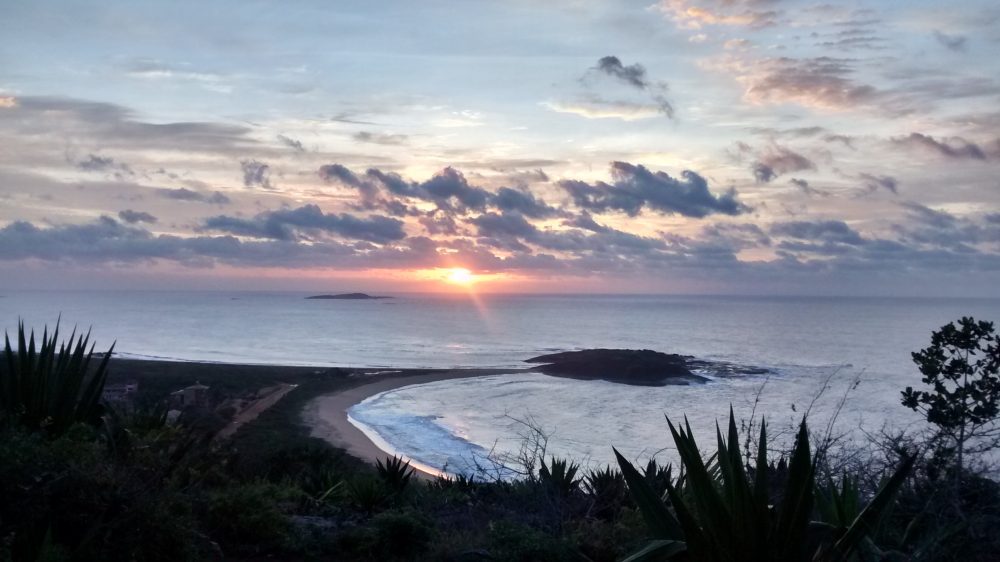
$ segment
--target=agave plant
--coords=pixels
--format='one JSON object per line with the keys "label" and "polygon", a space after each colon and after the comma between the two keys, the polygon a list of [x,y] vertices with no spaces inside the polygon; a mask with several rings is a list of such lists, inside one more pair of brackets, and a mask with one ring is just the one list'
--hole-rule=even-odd
{"label": "agave plant", "polygon": [[404,461],[401,457],[394,456],[387,457],[385,463],[377,459],[376,466],[380,478],[393,493],[400,494],[406,489],[415,471],[410,465],[409,461]]}
{"label": "agave plant", "polygon": [[[660,498],[666,494],[666,489],[668,484],[674,481],[673,472],[673,467],[671,464],[663,465],[658,464],[655,458],[650,458],[642,472],[644,477],[651,488]],[[678,478],[682,481],[683,473]]]}
{"label": "agave plant", "polygon": [[76,423],[99,424],[103,413],[101,398],[114,345],[107,352],[95,369],[91,365],[95,347],[90,342],[90,334],[77,336],[75,329],[66,342],[59,342],[59,327],[58,323],[51,334],[45,329],[37,346],[33,329],[28,335],[22,322],[18,324],[17,350],[12,347],[9,335],[5,333],[5,346],[0,367],[0,417],[33,430],[44,430],[50,435],[57,436]]}
{"label": "agave plant", "polygon": [[348,481],[344,485],[339,491],[355,508],[370,514],[374,512],[389,502],[393,495],[387,488],[383,481],[370,477],[359,477]]}
{"label": "agave plant", "polygon": [[593,514],[599,518],[610,518],[618,511],[627,495],[627,489],[624,477],[621,472],[608,466],[603,469],[593,469],[583,478],[583,489],[591,499],[593,503]]}
{"label": "agave plant", "polygon": [[632,496],[639,508],[654,540],[625,560],[676,559],[706,561],[742,560],[764,561],[781,560],[846,561],[854,555],[874,528],[912,468],[913,458],[906,458],[868,504],[856,511],[851,521],[827,523],[813,520],[815,493],[815,464],[811,455],[807,427],[803,419],[788,465],[787,477],[780,500],[773,502],[769,485],[766,427],[762,424],[754,467],[744,467],[740,457],[739,439],[734,416],[731,409],[727,439],[717,427],[717,452],[712,466],[703,460],[689,425],[679,428],[667,419],[685,474],[683,488],[673,482],[668,483],[666,493],[670,507],[653,491],[644,476],[615,449],[616,455]]}
{"label": "agave plant", "polygon": [[551,461],[548,465],[542,460],[538,476],[540,482],[551,490],[559,497],[567,497],[573,492],[578,489],[580,481],[577,477],[579,470],[579,465],[564,459],[559,459],[552,457]]}

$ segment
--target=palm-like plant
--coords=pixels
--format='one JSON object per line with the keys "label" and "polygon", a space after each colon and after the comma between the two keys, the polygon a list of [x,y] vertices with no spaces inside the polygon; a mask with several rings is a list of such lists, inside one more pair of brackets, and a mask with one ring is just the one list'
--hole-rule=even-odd
{"label": "palm-like plant", "polygon": [[567,497],[579,488],[580,479],[576,477],[579,470],[579,465],[564,459],[559,459],[552,457],[550,464],[546,464],[543,459],[538,474],[540,482],[551,490],[559,497]]}
{"label": "palm-like plant", "polygon": [[813,520],[815,489],[815,463],[811,456],[806,421],[801,424],[791,456],[782,497],[773,503],[768,481],[766,428],[762,425],[754,467],[744,467],[740,457],[739,438],[734,417],[731,410],[727,439],[717,428],[717,452],[711,467],[703,460],[689,425],[679,428],[667,421],[686,475],[682,487],[672,482],[667,485],[666,494],[670,507],[651,488],[647,480],[615,449],[616,456],[632,495],[655,539],[626,560],[679,559],[706,561],[748,560],[759,561],[782,560],[846,561],[853,555],[873,529],[912,468],[913,458],[906,458],[868,504],[858,511],[851,521],[825,523]]}
{"label": "palm-like plant", "polygon": [[409,461],[404,461],[401,457],[394,456],[388,457],[384,463],[380,460],[376,460],[376,467],[380,478],[393,493],[400,494],[406,489],[415,471],[410,465]]}
{"label": "palm-like plant", "polygon": [[58,323],[51,334],[45,329],[37,346],[33,329],[28,335],[23,324],[19,322],[16,352],[11,344],[9,335],[5,334],[5,345],[0,368],[0,417],[33,430],[43,430],[55,437],[75,423],[99,424],[103,411],[101,398],[108,372],[108,364],[114,348],[114,344],[95,368],[91,366],[95,345],[90,343],[90,334],[77,336],[75,329],[66,342],[59,342],[59,327]]}
{"label": "palm-like plant", "polygon": [[613,516],[621,506],[627,494],[627,489],[624,477],[621,472],[608,466],[603,469],[593,469],[583,478],[583,489],[591,499],[593,503],[593,514],[599,518],[608,518]]}

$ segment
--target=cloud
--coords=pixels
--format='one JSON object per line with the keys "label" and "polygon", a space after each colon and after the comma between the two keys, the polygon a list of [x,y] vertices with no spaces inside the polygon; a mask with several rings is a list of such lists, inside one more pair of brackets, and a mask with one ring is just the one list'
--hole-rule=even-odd
{"label": "cloud", "polygon": [[772,224],[769,231],[772,236],[786,237],[813,242],[819,242],[835,244],[843,244],[851,246],[859,246],[866,243],[865,239],[856,231],[844,222],[835,220],[825,221],[799,221],[783,222]]}
{"label": "cloud", "polygon": [[47,137],[62,145],[68,140],[102,147],[108,150],[156,150],[226,154],[244,153],[249,149],[260,149],[260,143],[250,135],[251,129],[241,125],[200,122],[176,122],[154,123],[139,120],[132,110],[120,105],[61,97],[19,96],[17,105],[0,112],[0,129],[20,135],[29,135],[41,138]]}
{"label": "cloud", "polygon": [[[446,167],[424,182],[415,182],[407,180],[392,172],[387,172],[374,168],[368,169],[363,176],[359,176],[340,164],[331,164],[320,167],[318,174],[326,181],[337,181],[344,185],[358,189],[367,205],[380,205],[385,206],[393,203],[390,197],[400,197],[433,202],[439,209],[452,210],[483,210],[490,200],[491,194],[484,189],[471,185],[461,172],[451,167]],[[387,192],[388,198],[379,198],[379,193]]]}
{"label": "cloud", "polygon": [[716,196],[709,191],[706,179],[694,172],[686,170],[682,172],[681,179],[674,178],[663,172],[652,172],[643,166],[622,162],[613,162],[611,166],[612,184],[601,182],[593,184],[572,180],[564,180],[558,183],[572,198],[577,207],[594,212],[621,211],[631,216],[637,216],[643,208],[667,214],[678,214],[689,217],[700,218],[713,214],[737,215],[749,211],[748,207],[738,201],[735,190]]}
{"label": "cloud", "polygon": [[481,236],[494,237],[532,237],[538,233],[538,229],[530,223],[519,213],[504,213],[500,214],[494,213],[486,213],[468,221],[477,227]]}
{"label": "cloud", "polygon": [[950,159],[964,159],[983,160],[1000,157],[1000,139],[993,141],[992,145],[982,146],[958,136],[937,139],[931,136],[915,132],[905,137],[895,137],[890,140],[893,144],[906,148],[918,149]]}
{"label": "cloud", "polygon": [[630,85],[640,89],[646,89],[649,85],[646,76],[646,70],[642,65],[637,63],[629,66],[623,65],[619,58],[614,56],[603,56],[598,62],[596,69],[600,72],[618,79]]}
{"label": "cloud", "polygon": [[352,135],[352,139],[359,142],[391,146],[397,146],[405,144],[408,140],[408,136],[401,134],[384,134],[365,131],[360,131]]}
{"label": "cloud", "polygon": [[[657,108],[659,113],[672,119],[674,115],[674,108],[667,98],[668,86],[663,82],[654,82],[648,79],[645,67],[638,63],[625,66],[617,56],[609,55],[599,59],[592,71],[612,78],[630,87],[649,93],[652,104]],[[602,109],[606,112],[617,106],[618,112],[618,117],[629,114],[634,115],[643,106],[620,101],[609,102],[596,97],[592,97],[583,104],[571,104],[565,109],[573,109],[577,111],[563,111],[585,115],[600,113]]]}
{"label": "cloud", "polygon": [[242,160],[240,163],[243,176],[243,184],[247,187],[259,187],[267,189],[272,189],[270,178],[270,167],[268,164],[251,159],[252,160]]}
{"label": "cloud", "polygon": [[250,219],[221,215],[206,219],[203,225],[204,229],[225,232],[236,235],[279,240],[298,240],[302,238],[302,232],[319,231],[336,235],[346,238],[381,243],[396,241],[406,237],[402,221],[388,217],[376,216],[361,218],[344,213],[338,214],[325,214],[317,205],[306,205],[298,208],[263,212]]}
{"label": "cloud", "polygon": [[147,212],[137,211],[129,209],[118,212],[118,217],[125,222],[130,224],[145,223],[156,223],[158,218]]}
{"label": "cloud", "polygon": [[877,105],[903,113],[907,108],[888,106],[889,101],[884,94],[872,86],[856,82],[851,76],[854,72],[852,60],[822,56],[802,59],[784,57],[749,60],[731,57],[715,65],[718,70],[732,74],[745,86],[744,98],[754,103],[794,103],[809,107],[844,110]]}
{"label": "cloud", "polygon": [[222,92],[229,92],[230,88],[224,82],[224,76],[217,73],[191,70],[188,65],[173,65],[152,59],[139,59],[128,64],[125,68],[128,75],[132,77],[154,80],[184,80],[204,83],[209,89]]}
{"label": "cloud", "polygon": [[489,198],[490,204],[503,211],[515,211],[532,218],[546,218],[560,214],[557,209],[536,198],[533,194],[526,190],[518,190],[505,187],[501,187],[498,191]]}
{"label": "cloud", "polygon": [[277,138],[279,142],[288,147],[291,148],[297,152],[305,152],[305,149],[301,141],[278,133]]}
{"label": "cloud", "polygon": [[898,180],[892,176],[884,175],[875,175],[867,173],[862,173],[858,176],[863,182],[863,186],[869,193],[874,192],[881,188],[886,190],[894,194],[898,194]]}
{"label": "cloud", "polygon": [[756,29],[776,25],[781,14],[779,11],[759,9],[770,2],[758,0],[661,0],[657,6],[659,10],[671,18],[680,28],[699,29],[705,26],[732,26],[752,28]]}
{"label": "cloud", "polygon": [[774,145],[766,150],[753,165],[752,169],[755,179],[761,183],[769,182],[779,175],[786,173],[808,170],[816,170],[816,165],[812,160],[786,147]]}
{"label": "cloud", "polygon": [[817,189],[812,187],[807,180],[796,178],[790,178],[789,183],[799,189],[801,192],[810,197],[816,196],[825,198],[831,196],[829,192]]}
{"label": "cloud", "polygon": [[185,188],[158,188],[155,192],[161,197],[174,200],[205,203],[217,205],[227,205],[231,203],[230,198],[217,190],[209,194]]}
{"label": "cloud", "polygon": [[135,175],[131,167],[124,163],[116,162],[112,157],[105,157],[89,154],[86,159],[75,163],[76,167],[81,170],[91,172],[107,172],[112,174],[117,178],[122,179],[126,177]]}
{"label": "cloud", "polygon": [[977,220],[972,217],[960,217],[944,211],[934,209],[909,200],[900,204],[907,212],[908,223],[894,225],[894,229],[905,243],[968,253],[976,253],[975,246],[992,246],[994,250],[1000,249],[1000,220],[988,214],[982,216]]}
{"label": "cloud", "polygon": [[967,42],[967,37],[960,35],[952,35],[936,30],[934,32],[934,38],[943,46],[947,49],[954,52],[963,52],[966,50]]}
{"label": "cloud", "polygon": [[621,100],[605,100],[592,96],[588,99],[569,102],[551,101],[543,102],[543,106],[555,112],[575,115],[591,119],[620,119],[624,121],[633,121],[660,117],[664,114],[663,109],[660,105],[647,103],[640,103]]}

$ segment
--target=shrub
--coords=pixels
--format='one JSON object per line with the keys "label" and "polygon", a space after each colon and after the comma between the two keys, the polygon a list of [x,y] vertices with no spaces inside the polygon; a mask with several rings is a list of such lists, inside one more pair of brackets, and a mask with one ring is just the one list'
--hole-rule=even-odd
{"label": "shrub", "polygon": [[552,457],[550,464],[546,464],[543,459],[538,475],[539,482],[558,497],[565,498],[569,496],[579,488],[580,479],[576,477],[580,466],[565,459],[559,459]]}
{"label": "shrub", "polygon": [[59,328],[58,323],[50,336],[46,327],[36,347],[34,330],[27,335],[23,323],[19,323],[16,352],[12,346],[9,335],[5,334],[5,345],[0,368],[0,418],[6,418],[32,430],[43,430],[51,436],[58,436],[75,423],[85,423],[95,426],[99,425],[103,411],[101,399],[107,375],[107,367],[114,348],[114,344],[95,368],[91,369],[94,347],[90,342],[90,334],[77,336],[75,330],[66,342],[59,342]]}
{"label": "shrub", "polygon": [[386,486],[395,494],[403,494],[416,470],[410,466],[409,461],[404,461],[401,457],[394,456],[387,457],[384,463],[380,460],[376,460],[376,466],[379,477]]}
{"label": "shrub", "polygon": [[593,513],[596,518],[611,519],[621,507],[628,494],[624,477],[621,472],[608,467],[592,470],[583,479],[583,490],[589,495],[593,503]]}
{"label": "shrub", "polygon": [[632,496],[638,505],[655,540],[628,559],[637,560],[652,557],[703,560],[846,560],[856,553],[902,485],[913,465],[913,457],[907,458],[873,498],[847,526],[813,521],[816,465],[811,457],[808,432],[805,421],[801,423],[789,464],[780,500],[773,504],[768,483],[766,427],[762,424],[755,467],[745,470],[740,457],[739,439],[734,416],[730,409],[728,440],[717,430],[716,466],[709,468],[702,458],[690,426],[678,428],[667,420],[685,472],[682,490],[672,483],[666,487],[671,509],[653,492],[644,478],[619,452],[615,452]]}
{"label": "shrub", "polygon": [[208,497],[205,513],[205,523],[211,534],[237,550],[273,549],[282,546],[289,539],[290,522],[285,513],[287,507],[298,500],[298,490],[262,481],[232,486],[211,492]]}
{"label": "shrub", "polygon": [[579,556],[574,551],[566,542],[562,540],[522,524],[504,521],[500,521],[491,525],[490,530],[488,555],[489,559],[513,562],[537,562],[541,561],[552,562],[579,560]]}
{"label": "shrub", "polygon": [[392,497],[392,493],[381,480],[367,476],[359,476],[347,482],[343,490],[344,496],[354,508],[366,513],[372,513],[388,504]]}
{"label": "shrub", "polygon": [[433,536],[432,527],[426,518],[413,511],[387,511],[372,517],[371,524],[376,531],[375,536],[380,547],[379,549],[384,556],[395,557],[410,560],[414,559],[416,555],[426,550]]}

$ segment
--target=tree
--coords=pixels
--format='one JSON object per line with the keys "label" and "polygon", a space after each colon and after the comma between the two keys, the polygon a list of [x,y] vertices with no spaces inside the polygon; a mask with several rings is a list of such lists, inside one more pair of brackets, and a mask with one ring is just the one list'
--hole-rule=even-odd
{"label": "tree", "polygon": [[962,317],[956,325],[953,321],[932,334],[930,346],[911,355],[922,375],[922,382],[929,386],[931,390],[918,390],[908,387],[902,392],[902,405],[925,415],[927,421],[938,427],[943,438],[950,440],[955,456],[955,483],[959,486],[965,465],[965,457],[970,445],[975,444],[977,452],[1000,444],[1000,433],[996,424],[1000,408],[1000,337],[995,333],[993,323]]}

